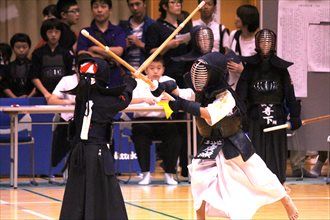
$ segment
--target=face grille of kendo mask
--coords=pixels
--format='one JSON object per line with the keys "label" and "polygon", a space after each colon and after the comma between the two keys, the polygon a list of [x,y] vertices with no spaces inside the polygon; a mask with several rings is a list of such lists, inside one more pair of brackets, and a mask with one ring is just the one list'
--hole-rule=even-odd
{"label": "face grille of kendo mask", "polygon": [[213,35],[212,30],[208,28],[201,28],[201,29],[197,31],[195,38],[197,47],[203,55],[204,54],[211,52],[211,51],[213,47],[214,38]]}
{"label": "face grille of kendo mask", "polygon": [[206,86],[208,78],[208,70],[206,66],[207,64],[207,62],[201,59],[199,59],[193,63],[191,70],[191,76],[193,85],[196,91],[202,91],[205,86]]}
{"label": "face grille of kendo mask", "polygon": [[270,54],[271,52],[275,52],[276,42],[276,37],[275,33],[270,30],[266,29],[263,29],[256,34],[256,46],[257,50],[261,52],[262,55],[266,56]]}

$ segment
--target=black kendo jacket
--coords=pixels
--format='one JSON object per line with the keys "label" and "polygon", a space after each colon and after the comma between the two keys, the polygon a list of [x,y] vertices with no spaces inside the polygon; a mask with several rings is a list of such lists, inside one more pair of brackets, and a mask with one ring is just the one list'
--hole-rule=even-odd
{"label": "black kendo jacket", "polygon": [[[65,92],[76,95],[75,104],[74,120],[69,125],[69,135],[73,145],[81,141],[101,144],[109,143],[111,132],[110,128],[114,117],[117,113],[126,108],[129,104],[132,98],[132,93],[137,83],[129,74],[122,73],[121,78],[121,82],[111,87],[108,83],[112,73],[112,70],[107,62],[101,58],[91,57],[87,55],[81,55],[78,60],[78,70],[80,74],[79,84],[74,89]],[[83,66],[84,63],[95,63],[94,68],[90,67],[86,68],[97,72],[83,72],[87,70]],[[84,139],[81,140],[81,133],[84,122],[85,119]]]}
{"label": "black kendo jacket", "polygon": [[260,112],[258,112],[258,106],[261,104],[274,104],[275,114],[279,123],[285,123],[287,119],[287,115],[290,113],[290,118],[300,117],[300,104],[296,99],[293,86],[290,75],[287,68],[293,64],[293,63],[286,61],[273,54],[266,58],[262,58],[258,53],[256,55],[242,58],[246,64],[237,85],[236,92],[242,101],[246,104],[248,117],[253,120],[257,120],[260,116]]}
{"label": "black kendo jacket", "polygon": [[126,74],[124,75],[123,81],[123,85],[114,88],[108,89],[101,86],[97,84],[91,85],[88,91],[82,92],[86,94],[81,94],[76,96],[76,102],[74,118],[75,126],[75,136],[74,138],[76,142],[80,140],[80,135],[84,118],[86,114],[86,110],[89,106],[88,101],[94,102],[91,108],[91,112],[87,112],[87,114],[91,114],[91,120],[89,129],[88,134],[88,142],[101,143],[106,143],[109,141],[111,133],[110,132],[110,126],[116,114],[127,107],[131,101],[133,89],[136,87],[136,82],[133,78]]}

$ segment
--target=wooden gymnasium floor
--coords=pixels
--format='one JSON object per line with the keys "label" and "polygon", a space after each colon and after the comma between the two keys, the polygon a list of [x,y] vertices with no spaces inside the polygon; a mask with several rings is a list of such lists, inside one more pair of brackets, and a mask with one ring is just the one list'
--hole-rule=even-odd
{"label": "wooden gymnasium floor", "polygon": [[[141,220],[146,219],[158,220],[167,219],[195,219],[193,208],[193,200],[190,191],[190,186],[187,178],[179,177],[181,181],[179,185],[175,186],[168,186],[163,183],[163,174],[161,169],[157,166],[156,172],[152,174],[152,184],[147,186],[140,186],[136,184],[140,177],[136,175],[132,176],[130,182],[126,184],[121,181],[121,186],[129,218],[133,220],[137,219]],[[58,219],[64,190],[64,186],[49,184],[47,179],[37,178],[38,186],[31,186],[28,182],[28,178],[19,178],[19,187],[15,190],[9,187],[8,182],[8,178],[0,178],[0,220],[15,219]],[[305,220],[323,220],[330,219],[330,185],[325,183],[325,176],[314,179],[310,179],[306,178],[301,181],[296,178],[288,177],[287,183],[291,191],[290,195],[296,204],[300,212],[300,219]],[[288,219],[286,213],[280,202],[265,206],[258,210],[253,219],[263,220],[270,219],[278,220],[283,219]],[[122,180],[127,180],[127,175],[117,177]],[[62,178],[56,178],[57,181],[62,181]],[[327,170],[322,170],[324,176]],[[220,219],[218,218],[207,218],[210,219]]]}

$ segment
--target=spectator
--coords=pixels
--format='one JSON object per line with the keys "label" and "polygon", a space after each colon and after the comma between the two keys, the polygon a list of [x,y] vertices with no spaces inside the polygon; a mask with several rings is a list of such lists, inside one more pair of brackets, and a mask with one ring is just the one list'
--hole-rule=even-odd
{"label": "spectator", "polygon": [[[159,0],[159,11],[161,14],[160,18],[153,24],[148,28],[146,38],[145,48],[148,54],[153,53],[173,32],[179,25],[181,21],[180,20],[183,14],[182,11],[182,0]],[[164,75],[172,78],[176,81],[177,85],[181,88],[187,88],[185,81],[183,76],[188,70],[186,63],[182,62],[173,62],[172,57],[177,57],[185,54],[189,51],[190,33],[190,26],[185,26],[164,48],[161,54],[164,60],[165,71]],[[187,148],[187,140],[186,135],[187,129],[185,123],[177,123],[176,125],[180,131],[181,137],[182,148]],[[173,114],[173,119],[184,120],[187,115],[181,112]],[[186,169],[184,175],[188,174]]]}
{"label": "spectator", "polygon": [[[322,174],[322,168],[328,158],[328,152],[326,151],[318,151],[318,158],[316,163],[311,170],[310,173],[314,175],[319,176]],[[330,163],[330,161],[327,162]]]}
{"label": "spectator", "polygon": [[77,35],[71,28],[72,26],[77,24],[79,20],[80,12],[79,7],[76,0],[58,0],[57,5],[56,3],[57,18],[61,21],[63,26],[62,29],[63,29],[59,43],[62,47],[71,51],[74,52],[76,51],[76,47]]}
{"label": "spectator", "polygon": [[[225,48],[229,48],[230,47],[229,36],[229,31],[223,24],[219,24],[215,19],[215,15],[217,0],[205,0],[205,5],[201,8],[200,13],[200,19],[193,21],[193,26],[200,25],[204,25],[208,27],[212,30],[214,37],[214,42],[212,52],[218,52],[225,53]],[[197,0],[199,4],[202,0]]]}
{"label": "spectator", "polygon": [[43,22],[40,31],[42,37],[46,44],[40,48],[35,50],[32,55],[32,65],[30,71],[29,76],[37,89],[37,96],[43,95],[47,101],[51,95],[51,94],[58,83],[63,76],[73,74],[72,70],[72,66],[73,58],[69,51],[59,45],[59,40],[61,35],[62,27],[61,23],[58,19],[52,18],[54,19],[49,19]]}
{"label": "spectator", "polygon": [[16,57],[16,59],[12,62],[10,62],[5,71],[3,83],[3,91],[7,97],[14,98],[26,98],[32,97],[35,93],[35,89],[33,84],[28,76],[31,65],[31,61],[28,58],[29,53],[31,45],[30,37],[26,34],[22,33],[18,33],[13,35],[10,41],[11,47]]}
{"label": "spectator", "polygon": [[[132,129],[132,137],[140,166],[143,174],[143,179],[138,183],[141,185],[146,185],[150,183],[150,146],[153,140],[162,140],[162,149],[158,149],[162,152],[162,156],[165,172],[165,182],[170,185],[176,185],[177,181],[174,180],[173,176],[176,172],[176,166],[180,148],[180,136],[175,123],[140,123],[134,124],[133,122]],[[150,91],[150,86],[140,79],[137,79],[137,86],[134,90],[131,104],[144,103],[149,106],[157,104],[161,100],[167,98],[162,96],[156,98]],[[166,81],[171,82],[172,90],[176,90],[176,95],[179,95],[179,90],[176,89],[176,84],[174,80],[167,76],[163,76],[164,70],[164,65],[161,57],[157,56],[146,69],[147,77],[151,80],[155,80],[161,83]],[[165,112],[136,112],[134,115],[134,119],[141,120],[165,120]],[[181,91],[181,96],[183,92]]]}
{"label": "spectator", "polygon": [[[161,13],[161,17],[152,25],[148,28],[145,47],[148,54],[153,53],[172,33],[175,29],[179,26],[180,22],[178,19],[181,14],[182,10],[182,0],[160,0],[159,5],[159,10]],[[190,39],[189,27],[184,27],[175,38],[170,41],[165,47],[161,53],[164,59],[165,71],[164,75],[166,75],[174,79],[177,83],[180,88],[186,88],[186,86],[183,79],[183,75],[186,71],[185,67],[185,63],[179,63],[171,61],[171,57],[176,57],[184,54],[188,52],[188,48],[187,44],[189,43]]]}
{"label": "spectator", "polygon": [[293,131],[287,130],[288,149],[292,149],[289,152],[289,157],[290,163],[292,170],[292,177],[298,177],[301,179],[304,177],[312,178],[316,178],[318,176],[313,174],[304,168],[306,157],[307,152],[303,150],[298,150],[300,145],[300,142],[298,132],[300,131]]}
{"label": "spectator", "polygon": [[[256,54],[255,47],[255,34],[259,27],[259,14],[258,10],[255,6],[251,5],[243,5],[238,7],[236,11],[235,25],[237,29],[230,33],[230,49],[234,51],[241,56],[251,56]],[[229,70],[229,77],[228,82],[234,90],[236,88],[237,82],[244,68],[242,63],[236,63],[232,61],[229,61],[227,67]]]}
{"label": "spectator", "polygon": [[8,63],[9,64],[12,53],[12,51],[10,45],[6,43],[0,43],[0,97],[6,97],[6,96],[3,92],[3,87],[2,82],[3,84],[3,79],[5,72],[4,72],[7,67]]}
{"label": "spectator", "polygon": [[[44,21],[51,18],[56,18],[57,13],[56,10],[56,6],[55,4],[52,4],[48,5],[44,8],[42,12],[43,18]],[[45,44],[45,41],[41,38],[37,44],[34,49],[35,49],[39,48]]]}
{"label": "spectator", "polygon": [[10,61],[12,53],[12,50],[9,44],[5,43],[0,43],[0,65],[8,65]]}
{"label": "spectator", "polygon": [[152,19],[146,15],[146,5],[145,0],[127,0],[127,3],[132,15],[131,15],[127,21],[120,21],[120,25],[124,30],[126,34],[126,39],[127,47],[124,53],[124,58],[130,65],[136,69],[138,69],[140,65],[144,62],[147,56],[145,49],[145,41],[147,29],[150,25],[154,23]]}
{"label": "spectator", "polygon": [[[190,14],[188,11],[182,10],[180,15],[178,16],[178,20],[181,24]],[[193,27],[192,19],[191,21],[191,19],[186,23],[185,27],[186,25],[189,30]]]}
{"label": "spectator", "polygon": [[[109,20],[112,7],[112,0],[91,0],[91,7],[93,18],[94,18],[92,22],[90,27],[83,28],[90,32],[88,33],[92,36],[108,47],[114,53],[119,56],[122,56],[126,46],[125,33],[121,27],[112,24]],[[80,33],[78,37],[77,50],[78,55],[86,53],[94,57],[98,57],[107,60],[110,66],[113,70],[113,73],[110,78],[108,83],[110,87],[111,86],[121,84],[120,69],[109,54],[102,48],[96,45]]]}
{"label": "spectator", "polygon": [[[303,177],[312,178],[317,178],[315,177],[319,176],[311,171],[309,171],[304,168],[306,159],[306,151],[294,150],[290,150],[289,152],[290,158],[289,156],[290,164],[292,169],[292,173],[291,175],[292,177],[296,177],[305,178]],[[289,137],[288,140],[289,142]],[[292,140],[292,137],[291,138]]]}
{"label": "spectator", "polygon": [[42,12],[43,18],[43,20],[46,20],[52,18],[56,18],[57,13],[56,9],[56,5],[55,4],[51,4],[49,5],[48,5],[44,8]]}
{"label": "spectator", "polygon": [[301,109],[300,102],[296,99],[292,82],[287,68],[293,64],[276,56],[276,36],[274,32],[267,29],[263,29],[256,34],[255,38],[257,55],[245,58],[246,65],[238,82],[236,90],[242,100],[246,103],[248,120],[248,130],[250,137],[258,155],[263,159],[268,167],[278,178],[283,185],[286,180],[286,169],[288,156],[287,137],[287,131],[283,129],[278,130],[267,133],[263,133],[263,129],[268,127],[285,124],[289,115],[289,121],[291,125],[291,130],[297,130],[301,125],[300,113]]}

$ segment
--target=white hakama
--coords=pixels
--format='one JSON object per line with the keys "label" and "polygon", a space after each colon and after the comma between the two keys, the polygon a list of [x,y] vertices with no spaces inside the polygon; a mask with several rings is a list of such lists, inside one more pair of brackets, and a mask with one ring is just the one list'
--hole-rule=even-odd
{"label": "white hakama", "polygon": [[201,207],[202,202],[206,201],[205,212],[208,217],[223,217],[233,219],[251,219],[256,212],[261,206],[278,201],[286,195],[286,191],[275,175],[267,168],[263,160],[256,154],[255,154],[245,162],[242,160],[241,156],[228,160],[225,159],[221,150],[215,160],[209,160],[193,159],[192,163],[188,166],[191,177],[191,188],[194,199],[194,209],[197,210]]}

